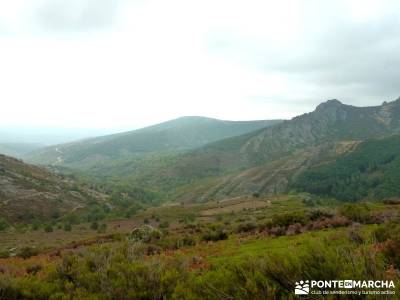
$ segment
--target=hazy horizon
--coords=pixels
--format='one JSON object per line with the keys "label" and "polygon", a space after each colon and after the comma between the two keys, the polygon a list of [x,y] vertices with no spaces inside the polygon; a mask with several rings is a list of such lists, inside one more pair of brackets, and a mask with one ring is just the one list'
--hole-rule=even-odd
{"label": "hazy horizon", "polygon": [[[289,120],[293,118],[283,119],[261,119],[237,120],[219,119],[207,116],[193,115],[188,115],[166,120],[137,127],[123,127],[117,128],[113,127],[107,128],[85,128],[63,127],[28,126],[14,125],[8,125],[0,127],[0,144],[35,144],[39,147],[44,147],[76,141],[85,139],[132,131],[141,129],[183,118],[197,118],[214,119],[224,121],[239,121],[237,122],[272,120]],[[400,97],[386,101],[376,104],[380,105],[384,102],[390,102],[400,99]],[[333,99],[328,99],[317,104],[320,104]],[[338,99],[334,99],[339,101],[346,105],[350,105],[348,103],[344,103]],[[303,113],[309,113],[311,110]]]}
{"label": "hazy horizon", "polygon": [[125,130],[123,129],[112,129],[102,128],[98,129],[88,128],[74,128],[36,126],[14,126],[1,126],[0,131],[0,143],[7,144],[18,144],[22,143],[31,144],[36,144],[39,146],[46,146],[74,141],[87,138],[117,133]]}
{"label": "hazy horizon", "polygon": [[[175,119],[167,120],[156,123],[138,127],[114,128],[88,128],[46,127],[42,126],[40,127],[36,126],[31,127],[18,125],[14,126],[10,125],[0,127],[0,144],[35,144],[40,147],[44,147],[59,144],[71,142],[84,139],[120,133],[137,130],[170,121],[182,118],[211,118],[206,116],[182,116]],[[225,121],[264,121],[262,120],[222,120]]]}
{"label": "hazy horizon", "polygon": [[31,0],[0,2],[0,71],[2,108],[0,114],[0,127],[59,128],[94,131],[104,134],[136,129],[183,116],[197,115],[227,120],[286,119],[311,111],[321,102],[335,98],[344,103],[359,106],[377,105],[398,98],[399,58],[397,51],[400,45],[400,4],[395,1],[336,1],[332,3],[317,1],[234,1],[195,1],[61,0]]}

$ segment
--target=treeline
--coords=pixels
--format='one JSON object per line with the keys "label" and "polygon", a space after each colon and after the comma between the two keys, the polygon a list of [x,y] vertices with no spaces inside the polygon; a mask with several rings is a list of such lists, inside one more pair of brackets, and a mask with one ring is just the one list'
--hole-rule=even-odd
{"label": "treeline", "polygon": [[383,139],[368,140],[362,143],[352,152],[340,158],[333,162],[310,169],[301,174],[292,185],[296,190],[305,191],[314,194],[332,197],[344,201],[356,201],[364,198],[381,199],[400,196],[400,136],[395,136]]}

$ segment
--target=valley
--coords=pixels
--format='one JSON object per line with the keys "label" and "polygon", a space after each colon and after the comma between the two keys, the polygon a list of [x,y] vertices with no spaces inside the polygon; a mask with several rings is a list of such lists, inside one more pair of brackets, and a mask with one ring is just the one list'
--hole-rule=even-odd
{"label": "valley", "polygon": [[[400,99],[374,107],[357,107],[343,104],[336,100],[330,100],[319,105],[314,111],[266,128],[228,138],[224,138],[193,149],[134,154],[109,160],[97,159],[91,167],[81,162],[75,168],[72,163],[60,167],[63,171],[82,175],[104,181],[128,184],[162,194],[166,201],[175,201],[194,202],[248,195],[255,193],[274,194],[288,192],[299,174],[313,166],[334,160],[355,149],[360,142],[367,139],[378,139],[400,133],[399,117]],[[85,146],[74,145],[77,149]]]}
{"label": "valley", "polygon": [[[26,162],[4,155],[0,157],[0,299],[49,299],[55,295],[60,299],[164,299],[266,299],[292,299],[292,284],[299,278],[321,278],[327,272],[334,278],[357,278],[362,275],[398,281],[400,238],[399,220],[400,200],[398,159],[400,146],[400,99],[374,107],[355,107],[331,100],[319,105],[314,111],[286,121],[229,122],[197,117],[179,119],[135,131],[74,142],[37,150],[27,156]],[[358,270],[351,267],[356,262]]]}

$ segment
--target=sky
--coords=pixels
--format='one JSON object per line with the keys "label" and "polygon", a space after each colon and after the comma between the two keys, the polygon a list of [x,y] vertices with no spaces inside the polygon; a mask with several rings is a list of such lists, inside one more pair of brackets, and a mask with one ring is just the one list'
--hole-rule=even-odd
{"label": "sky", "polygon": [[0,127],[39,128],[64,128],[118,131],[137,128],[188,115],[198,115],[231,120],[272,119],[287,119],[312,110],[321,102],[334,98],[348,104],[359,106],[378,105],[385,101],[394,100],[400,96],[400,2],[379,0],[331,1],[201,0],[15,0],[0,2]]}

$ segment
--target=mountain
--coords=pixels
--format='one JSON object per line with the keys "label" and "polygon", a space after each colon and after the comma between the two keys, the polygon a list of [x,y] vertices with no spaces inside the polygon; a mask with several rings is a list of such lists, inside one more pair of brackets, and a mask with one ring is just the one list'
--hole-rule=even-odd
{"label": "mountain", "polygon": [[24,163],[20,160],[10,157],[4,155],[0,155],[0,217],[4,218],[10,222],[30,222],[36,220],[50,220],[69,212],[84,208],[91,201],[104,201],[104,195],[89,189],[81,187],[71,180],[55,174],[45,169]]}
{"label": "mountain", "polygon": [[231,156],[240,157],[240,160],[235,160],[236,163],[243,163],[249,165],[255,165],[263,162],[270,161],[278,157],[289,154],[296,149],[299,149],[328,142],[343,140],[361,140],[373,137],[378,137],[395,133],[400,132],[400,98],[396,101],[373,107],[357,107],[343,104],[337,100],[330,100],[319,105],[313,112],[296,117],[289,121],[286,121],[272,128],[268,128],[239,138],[235,138],[218,142],[205,147],[202,152],[207,153],[215,151],[222,151]]}
{"label": "mountain", "polygon": [[272,125],[280,123],[280,120],[264,121],[225,121],[202,117],[183,117],[177,119],[141,129],[117,134],[88,139],[66,144],[49,147],[33,153],[26,158],[29,162],[47,165],[59,165],[77,168],[81,168],[94,165],[100,161],[121,159],[126,157],[151,153],[182,151],[196,148],[211,142],[230,137],[239,135]]}
{"label": "mountain", "polygon": [[[329,100],[321,104],[313,111],[269,127],[258,128],[246,133],[211,142],[193,149],[187,147],[185,152],[142,152],[141,156],[130,156],[106,154],[105,149],[124,149],[117,141],[124,141],[133,133],[104,137],[97,140],[103,154],[108,160],[100,159],[88,166],[87,161],[88,157],[99,157],[99,152],[93,153],[90,147],[81,160],[77,160],[81,166],[68,162],[65,155],[61,164],[85,171],[88,175],[96,177],[103,182],[118,182],[122,181],[126,184],[161,193],[165,199],[177,201],[204,201],[259,193],[270,194],[287,192],[293,182],[305,171],[316,166],[333,162],[340,157],[355,150],[362,141],[373,138],[387,137],[400,133],[400,98],[395,101],[372,107],[358,107],[344,104],[337,100]],[[188,121],[184,119],[179,119],[170,122],[138,131],[140,136],[149,131],[153,137],[160,131],[176,132],[180,127],[173,123]],[[86,145],[92,144],[82,141]]]}
{"label": "mountain", "polygon": [[[212,196],[223,198],[240,194],[259,192],[272,193],[276,191],[286,191],[289,182],[303,170],[315,164],[334,159],[343,154],[353,150],[358,143],[366,139],[387,136],[400,133],[400,98],[395,101],[372,107],[357,107],[343,104],[337,100],[330,100],[321,104],[312,112],[294,118],[271,127],[260,129],[243,135],[222,140],[208,144],[203,147],[170,159],[168,163],[163,163],[149,171],[143,170],[132,177],[132,182],[144,186],[158,187],[164,190],[174,190],[173,197],[180,199],[203,199]],[[280,175],[282,180],[276,180]]]}

